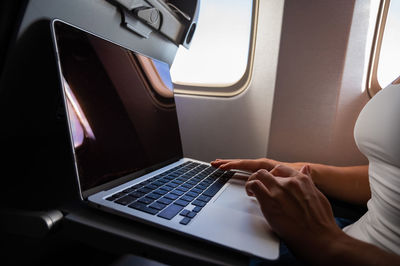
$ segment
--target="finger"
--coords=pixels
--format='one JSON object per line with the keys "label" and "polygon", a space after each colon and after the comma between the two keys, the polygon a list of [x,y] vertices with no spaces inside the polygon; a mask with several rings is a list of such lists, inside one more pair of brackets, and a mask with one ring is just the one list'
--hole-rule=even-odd
{"label": "finger", "polygon": [[247,181],[250,176],[249,174],[242,173],[236,172],[232,177],[233,179],[237,179]]}
{"label": "finger", "polygon": [[210,162],[211,165],[215,167],[219,167],[220,165],[225,164],[229,162],[234,161],[234,159],[217,159],[215,160]]}
{"label": "finger", "polygon": [[253,172],[258,170],[258,169],[262,168],[259,162],[254,160],[233,160],[220,165],[219,168],[224,170],[228,170],[235,169],[240,170]]}
{"label": "finger", "polygon": [[266,170],[265,169],[261,169],[254,173],[248,178],[248,182],[258,180],[260,181],[268,188],[276,186],[278,184],[278,180]]}
{"label": "finger", "polygon": [[245,185],[245,190],[247,195],[251,197],[255,196],[250,187],[252,183],[253,182],[255,182],[255,180],[253,180],[249,182],[246,182]]}
{"label": "finger", "polygon": [[216,159],[210,163],[225,163],[231,161],[236,160],[238,159],[220,159],[218,158]]}
{"label": "finger", "polygon": [[291,177],[296,176],[299,172],[295,169],[291,167],[281,164],[277,165],[276,165],[270,172],[272,175],[282,177]]}
{"label": "finger", "polygon": [[246,191],[249,196],[255,196],[260,203],[268,200],[271,199],[271,194],[267,187],[266,188],[260,180],[253,180],[251,181],[246,183]]}

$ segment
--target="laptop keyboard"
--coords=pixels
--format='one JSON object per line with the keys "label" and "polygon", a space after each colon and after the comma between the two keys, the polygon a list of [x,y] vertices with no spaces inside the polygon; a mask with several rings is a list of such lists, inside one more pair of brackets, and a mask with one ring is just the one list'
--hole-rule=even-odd
{"label": "laptop keyboard", "polygon": [[182,217],[181,224],[186,225],[195,217],[210,200],[224,185],[233,175],[234,173],[230,171],[224,171],[204,164],[188,161],[180,165],[140,183],[107,197],[106,199],[122,205],[170,220],[179,214]]}

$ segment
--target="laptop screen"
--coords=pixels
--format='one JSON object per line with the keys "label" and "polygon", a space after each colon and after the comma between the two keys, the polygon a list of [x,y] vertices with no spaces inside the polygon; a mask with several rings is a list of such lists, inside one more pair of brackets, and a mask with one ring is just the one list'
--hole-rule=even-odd
{"label": "laptop screen", "polygon": [[134,177],[182,158],[182,149],[176,110],[169,73],[169,64],[144,56],[61,22],[57,21],[53,25],[64,93],[64,99],[66,106],[80,188],[84,192],[127,176]]}

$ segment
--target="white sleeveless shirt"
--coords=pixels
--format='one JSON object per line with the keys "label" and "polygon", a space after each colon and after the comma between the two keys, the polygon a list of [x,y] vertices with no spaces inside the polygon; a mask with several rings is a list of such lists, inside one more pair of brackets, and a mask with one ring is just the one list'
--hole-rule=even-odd
{"label": "white sleeveless shirt", "polygon": [[342,229],[350,236],[375,245],[386,250],[400,255],[400,84],[389,86],[375,95],[366,105],[361,112],[357,120],[354,131],[356,143],[359,149],[369,159],[369,180],[371,191],[371,199],[367,202],[368,210],[357,222]]}

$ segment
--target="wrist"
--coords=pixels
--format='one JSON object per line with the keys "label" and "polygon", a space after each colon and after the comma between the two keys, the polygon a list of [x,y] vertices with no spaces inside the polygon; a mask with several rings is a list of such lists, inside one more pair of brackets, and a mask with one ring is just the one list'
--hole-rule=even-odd
{"label": "wrist", "polygon": [[320,171],[321,169],[321,165],[317,164],[309,164],[310,174],[312,180],[317,187],[320,187],[322,181],[321,179],[321,175]]}
{"label": "wrist", "polygon": [[314,255],[310,257],[312,264],[319,265],[339,265],[341,260],[346,252],[348,248],[348,244],[350,237],[341,230],[340,231],[323,239],[315,246],[318,247],[318,252],[314,253]]}

